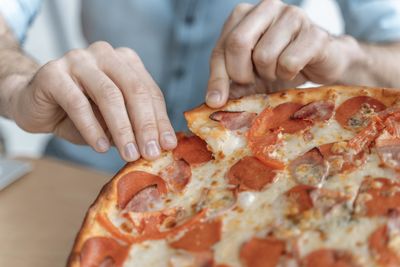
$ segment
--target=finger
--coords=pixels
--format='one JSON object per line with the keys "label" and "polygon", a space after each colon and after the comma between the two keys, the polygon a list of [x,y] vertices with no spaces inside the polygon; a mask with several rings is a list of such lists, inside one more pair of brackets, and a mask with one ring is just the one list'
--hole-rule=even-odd
{"label": "finger", "polygon": [[249,4],[239,4],[232,13],[229,17],[225,23],[219,39],[211,55],[210,62],[210,75],[207,88],[206,99],[206,104],[213,108],[219,108],[225,104],[229,96],[230,79],[226,70],[225,53],[224,45],[226,37],[237,24],[253,6]]}
{"label": "finger", "polygon": [[120,58],[131,68],[131,72],[136,72],[138,77],[142,77],[142,81],[149,90],[151,95],[152,101],[152,105],[156,119],[159,135],[159,141],[163,149],[170,150],[176,147],[177,143],[177,139],[169,118],[168,118],[166,106],[163,94],[141,61],[137,56],[132,50],[127,48],[122,47],[116,49],[117,54],[119,54]]}
{"label": "finger", "polygon": [[329,38],[329,34],[326,32],[314,26],[310,26],[312,27],[307,27],[302,30],[297,37],[282,53],[279,57],[277,67],[276,73],[278,78],[284,80],[292,80],[303,70],[305,66],[311,63],[320,56]]}
{"label": "finger", "polygon": [[75,75],[81,83],[91,98],[99,108],[100,112],[106,123],[114,142],[118,149],[122,158],[127,161],[133,161],[139,158],[139,155],[136,144],[132,126],[129,119],[124,101],[124,98],[120,90],[106,74],[100,70],[93,67],[86,67],[80,69]]}
{"label": "finger", "polygon": [[[59,75],[58,78],[62,81],[63,87],[51,90],[52,96],[55,100],[63,109],[71,120],[85,141],[98,152],[105,152],[110,148],[110,143],[103,129],[96,118],[90,104],[89,100],[77,86],[71,78],[66,75]],[[75,140],[70,135],[70,140],[73,141]],[[66,135],[66,128],[62,135]]]}
{"label": "finger", "polygon": [[78,130],[73,122],[69,117],[65,117],[63,120],[58,123],[53,131],[55,135],[64,139],[72,143],[82,145],[86,145],[87,143]]}
{"label": "finger", "polygon": [[235,82],[241,84],[249,84],[254,83],[254,75],[252,57],[252,52],[255,46],[262,35],[280,13],[282,8],[284,5],[277,1],[261,1],[260,3],[246,13],[241,20],[227,36],[225,44],[225,50],[226,66],[229,77]]}
{"label": "finger", "polygon": [[[128,66],[125,62],[121,61],[114,50],[109,48],[107,53],[106,51],[107,47],[100,47],[104,44],[92,46],[93,52],[98,60],[98,64],[102,69],[118,86],[120,90],[119,93],[122,94],[125,100],[126,108],[125,113],[129,114],[129,117],[136,135],[136,139],[140,152],[145,159],[153,160],[159,157],[161,153],[159,141],[158,127],[155,114],[154,113],[151,92],[143,82],[141,77],[137,74],[137,72]],[[137,55],[135,60],[140,60]]]}
{"label": "finger", "polygon": [[299,15],[299,9],[295,7],[289,6],[284,9],[277,20],[263,35],[253,51],[253,61],[258,75],[264,80],[268,82],[272,82],[277,79],[276,72],[277,60],[282,52],[297,35],[303,23],[302,15]]}

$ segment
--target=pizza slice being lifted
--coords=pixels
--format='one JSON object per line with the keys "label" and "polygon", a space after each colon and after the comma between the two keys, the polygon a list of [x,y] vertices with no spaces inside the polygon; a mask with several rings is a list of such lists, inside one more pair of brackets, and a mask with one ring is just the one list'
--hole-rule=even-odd
{"label": "pizza slice being lifted", "polygon": [[310,89],[295,89],[268,95],[255,95],[229,101],[222,109],[214,110],[204,105],[185,113],[191,135],[178,134],[178,147],[171,152],[164,152],[161,158],[152,162],[141,159],[127,165],[106,185],[88,212],[74,245],[68,265],[85,267],[126,266],[215,266],[283,267],[296,266],[313,267],[400,266],[400,91],[392,89],[332,86]]}

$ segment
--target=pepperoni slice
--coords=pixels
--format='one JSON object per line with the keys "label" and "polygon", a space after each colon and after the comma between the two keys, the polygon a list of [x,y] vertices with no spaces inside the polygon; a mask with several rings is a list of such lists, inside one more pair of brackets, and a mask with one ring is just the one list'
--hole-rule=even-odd
{"label": "pepperoni slice", "polygon": [[348,197],[336,191],[321,188],[321,190],[313,186],[305,185],[297,185],[285,193],[288,199],[290,204],[287,215],[290,216],[295,216],[311,209],[314,208],[324,214],[328,213],[334,206],[342,203],[348,199]]}
{"label": "pepperoni slice", "polygon": [[362,130],[354,137],[348,141],[349,148],[353,150],[352,154],[357,154],[363,150],[369,148],[373,141],[378,137],[381,132],[385,127],[385,126],[379,118],[374,118],[369,125]]}
{"label": "pepperoni slice", "polygon": [[276,174],[276,169],[267,166],[260,161],[255,157],[250,156],[246,156],[234,164],[227,173],[227,177],[231,185],[235,185],[239,191],[253,190],[258,191],[263,190],[264,186],[274,181]]}
{"label": "pepperoni slice", "polygon": [[171,190],[175,192],[179,192],[183,190],[190,180],[192,174],[190,165],[185,161],[183,160],[175,160],[174,162],[169,165],[160,172],[160,176],[166,181]]}
{"label": "pepperoni slice", "polygon": [[128,203],[125,208],[129,211],[136,212],[144,212],[152,210],[157,203],[161,203],[161,196],[159,191],[158,190],[156,185],[152,185],[145,188],[138,192]]}
{"label": "pepperoni slice", "polygon": [[289,215],[296,215],[308,210],[314,207],[313,201],[310,195],[311,192],[317,189],[316,187],[307,185],[297,185],[286,192],[286,196],[288,197],[289,201],[293,206],[289,211]]}
{"label": "pepperoni slice", "polygon": [[309,185],[317,185],[324,181],[328,174],[329,168],[328,164],[324,159],[321,153],[317,148],[314,148],[290,162],[289,167],[289,171],[291,175],[295,178],[298,183]]}
{"label": "pepperoni slice", "polygon": [[264,163],[272,167],[283,169],[285,164],[271,157],[270,154],[274,151],[281,141],[278,137],[279,133],[286,133],[291,134],[305,129],[312,125],[311,121],[293,118],[293,114],[300,109],[303,105],[291,102],[287,102],[279,105],[272,109],[268,108],[264,109],[255,119],[248,133],[248,143],[250,148],[255,156]]}
{"label": "pepperoni slice", "polygon": [[276,131],[268,134],[264,136],[257,137],[253,137],[250,139],[248,141],[249,146],[253,153],[256,158],[266,165],[278,169],[283,169],[286,165],[278,160],[271,157],[271,154],[279,147],[282,142],[282,140],[278,138],[279,131]]}
{"label": "pepperoni slice", "polygon": [[[398,248],[391,248],[390,245],[391,240],[390,233],[391,229],[388,225],[384,225],[377,228],[370,236],[368,240],[369,248],[375,260],[380,266],[385,267],[400,266],[400,254]],[[400,229],[397,229],[397,235]]]}
{"label": "pepperoni slice", "polygon": [[307,267],[359,267],[359,265],[355,263],[353,256],[349,252],[337,250],[329,249],[320,249],[310,253],[302,259],[302,266]]}
{"label": "pepperoni slice", "polygon": [[349,144],[346,142],[338,142],[334,143],[330,143],[319,146],[318,149],[323,156],[323,157],[329,164],[329,174],[331,175],[344,172],[346,171],[350,171],[359,166],[363,164],[366,158],[364,152],[362,151],[355,155],[348,152],[349,148]]}
{"label": "pepperoni slice", "polygon": [[219,122],[221,125],[230,130],[236,130],[247,127],[246,128],[250,127],[253,121],[257,114],[255,113],[243,111],[216,111],[209,116],[210,119]]}
{"label": "pepperoni slice", "polygon": [[[148,202],[142,206],[149,205],[154,198],[158,199],[160,195],[165,194],[167,190],[164,180],[157,176],[146,172],[140,171],[134,171],[123,175],[118,182],[117,187],[117,199],[118,205],[121,209],[125,208],[130,201],[132,201],[135,203],[139,203],[135,200],[135,196],[140,192],[139,195],[140,199],[144,199]],[[141,191],[150,186],[153,189],[149,189],[142,192]],[[131,204],[135,207],[137,207],[137,204]],[[155,187],[158,190],[153,190]]]}
{"label": "pepperoni slice", "polygon": [[280,259],[285,253],[285,242],[274,237],[260,238],[253,237],[253,238],[242,245],[240,252],[240,259],[243,265],[247,267],[274,267],[278,266]]}
{"label": "pepperoni slice", "polygon": [[376,99],[368,96],[357,96],[344,101],[336,110],[335,118],[344,128],[357,131],[367,126],[370,120],[371,116],[387,108],[383,103]]}
{"label": "pepperoni slice", "polygon": [[122,245],[115,240],[111,238],[105,237],[93,237],[87,240],[86,240],[82,248],[80,258],[80,266],[84,267],[105,266],[112,266],[119,267],[123,266],[123,264],[129,252],[129,247]]}
{"label": "pepperoni slice", "polygon": [[182,249],[187,251],[196,252],[208,251],[212,246],[220,240],[221,236],[221,222],[218,220],[213,220],[215,221],[199,222],[189,227],[182,237],[177,240],[170,243],[170,247],[177,249]]}
{"label": "pepperoni slice", "polygon": [[173,155],[176,160],[183,160],[191,165],[196,164],[201,164],[209,161],[213,159],[212,154],[207,148],[206,142],[197,136],[193,135],[194,136],[186,136],[182,134],[178,134],[178,143],[177,147],[173,151]]}
{"label": "pepperoni slice", "polygon": [[323,121],[329,120],[332,117],[335,106],[334,103],[327,101],[315,101],[303,106],[297,111],[293,114],[292,118],[306,120],[314,122]]}
{"label": "pepperoni slice", "polygon": [[386,216],[395,210],[400,209],[400,183],[392,182],[391,180],[384,178],[378,178],[374,179],[368,179],[364,180],[359,190],[355,203],[356,207],[356,211],[358,214],[365,215],[370,217],[377,216]]}

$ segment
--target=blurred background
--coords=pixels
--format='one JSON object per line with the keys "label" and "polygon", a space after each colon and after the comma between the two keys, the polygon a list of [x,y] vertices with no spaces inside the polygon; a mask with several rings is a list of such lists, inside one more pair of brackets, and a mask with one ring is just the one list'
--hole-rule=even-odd
{"label": "blurred background", "polygon": [[[45,0],[37,17],[29,31],[25,42],[23,45],[25,51],[41,63],[45,63],[50,60],[61,57],[67,50],[88,46],[81,33],[80,6],[80,2],[85,0]],[[23,131],[16,126],[13,122],[0,118],[0,129],[4,137],[7,155],[12,157],[19,156],[40,157],[44,148],[46,142],[50,135],[46,134],[30,134]],[[343,25],[338,8],[333,0],[306,0],[304,4],[304,8],[312,19],[319,25],[334,34],[339,34],[343,32]]]}

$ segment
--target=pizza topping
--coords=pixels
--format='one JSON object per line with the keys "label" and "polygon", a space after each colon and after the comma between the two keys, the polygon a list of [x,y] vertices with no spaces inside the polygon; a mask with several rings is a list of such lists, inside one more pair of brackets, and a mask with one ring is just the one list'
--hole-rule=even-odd
{"label": "pizza topping", "polygon": [[192,175],[190,166],[186,161],[182,160],[174,160],[174,161],[160,172],[160,176],[166,181],[170,189],[175,192],[179,192],[182,191],[189,181]]}
{"label": "pizza topping", "polygon": [[219,122],[221,125],[230,130],[237,130],[242,128],[246,128],[250,127],[253,121],[256,116],[256,113],[249,112],[243,111],[216,111],[209,116],[210,119]]}
{"label": "pizza topping", "polygon": [[352,130],[358,131],[365,127],[369,124],[371,117],[375,116],[379,112],[387,108],[383,103],[376,99],[368,96],[356,96],[345,101],[337,108],[335,116],[336,119],[344,128]]}
{"label": "pizza topping", "polygon": [[390,116],[386,119],[384,123],[386,127],[384,131],[381,134],[375,141],[377,152],[382,162],[387,166],[396,170],[400,170],[400,114],[398,113]]}
{"label": "pizza topping", "polygon": [[314,122],[323,121],[329,120],[332,117],[335,106],[334,103],[326,101],[315,101],[303,106],[297,111],[293,114],[292,118],[306,120]]}
{"label": "pizza topping", "polygon": [[183,160],[192,165],[197,164],[201,164],[209,161],[213,159],[212,154],[207,148],[206,142],[197,136],[193,135],[194,136],[186,136],[182,134],[178,134],[178,143],[177,147],[173,151],[173,155],[176,160]]}
{"label": "pizza topping", "polygon": [[350,154],[355,155],[359,153],[363,150],[368,149],[372,143],[378,137],[381,132],[385,127],[384,125],[379,118],[374,118],[369,125],[362,130],[354,137],[352,139],[348,141],[348,145],[352,150]]}
{"label": "pizza topping", "polygon": [[307,267],[356,267],[361,266],[356,263],[354,258],[349,252],[331,249],[320,249],[310,253],[302,259],[302,266]]}
{"label": "pizza topping", "polygon": [[272,132],[267,135],[258,137],[253,137],[248,140],[249,146],[253,153],[256,158],[266,165],[278,169],[284,169],[284,164],[278,160],[274,158],[274,154],[277,148],[281,145],[282,141],[280,137],[281,133],[277,132]]}
{"label": "pizza topping", "polygon": [[298,185],[286,192],[286,195],[291,205],[288,211],[288,215],[296,215],[313,208],[313,201],[310,195],[312,191],[316,190],[316,187],[305,185]]}
{"label": "pizza topping", "polygon": [[287,214],[289,217],[298,215],[313,208],[320,213],[325,214],[329,212],[335,206],[342,203],[347,200],[347,197],[343,195],[339,192],[326,189],[322,188],[322,189],[307,185],[297,185],[285,193],[290,204],[287,211]]}
{"label": "pizza topping", "polygon": [[156,207],[161,203],[161,196],[159,191],[158,190],[156,185],[152,185],[145,188],[138,192],[128,203],[125,208],[129,211],[136,212],[143,212],[152,210]]}
{"label": "pizza topping", "polygon": [[329,175],[333,175],[339,173],[352,170],[358,166],[362,165],[366,159],[363,151],[358,152],[354,156],[355,150],[350,150],[349,143],[344,141],[341,142],[331,143],[322,145],[317,148],[323,156],[324,160],[328,162],[329,166]]}
{"label": "pizza topping", "polygon": [[385,267],[400,266],[400,220],[398,214],[389,219],[388,224],[378,227],[370,236],[368,240],[370,250],[372,255],[376,262]]}
{"label": "pizza topping", "polygon": [[290,102],[286,102],[288,103],[283,103],[277,106],[273,110],[267,109],[260,114],[264,114],[259,118],[266,124],[263,126],[265,130],[282,129],[283,133],[287,133],[291,134],[308,128],[311,124],[311,122],[305,120],[299,119],[294,118],[293,115],[303,107],[303,105],[298,103]]}
{"label": "pizza topping", "polygon": [[123,264],[129,252],[129,247],[124,246],[120,244],[115,240],[111,238],[105,237],[92,237],[85,241],[81,251],[80,258],[80,267],[106,266],[112,266],[119,267],[123,266]]}
{"label": "pizza topping", "polygon": [[230,184],[235,186],[239,191],[251,190],[260,191],[268,184],[273,182],[275,178],[276,174],[276,169],[267,166],[260,161],[256,158],[251,156],[246,156],[234,164],[229,170],[227,176]]}
{"label": "pizza topping", "polygon": [[[157,176],[146,172],[140,171],[134,171],[123,175],[118,182],[117,187],[117,199],[119,208],[124,209],[128,203],[132,201],[132,207],[142,209],[150,206],[153,201],[159,199],[161,195],[165,194],[167,190],[164,180]],[[145,200],[145,203],[141,203],[141,201]],[[136,201],[136,196],[138,198]]]}
{"label": "pizza topping", "polygon": [[391,180],[384,178],[378,178],[374,179],[365,179],[360,187],[359,192],[356,199],[355,204],[356,213],[372,217],[373,216],[386,216],[395,210],[400,209],[400,183],[392,182]]}
{"label": "pizza topping", "polygon": [[271,237],[261,238],[253,237],[252,239],[244,243],[240,251],[240,259],[243,265],[247,267],[276,267],[280,261],[281,257],[285,255],[285,242],[281,240]]}
{"label": "pizza topping", "polygon": [[281,104],[272,109],[268,108],[265,109],[257,116],[248,133],[248,144],[254,155],[265,164],[273,167],[282,169],[285,165],[274,157],[274,153],[282,142],[282,134],[292,134],[300,131],[304,131],[303,135],[305,139],[310,138],[312,139],[312,134],[306,130],[312,126],[314,122],[326,120],[332,116],[334,106],[333,103],[324,101],[316,101],[303,106],[302,104],[291,102]]}
{"label": "pizza topping", "polygon": [[187,251],[196,252],[208,251],[212,246],[220,240],[221,236],[221,222],[218,220],[212,220],[214,221],[199,222],[189,227],[184,234],[184,235],[177,240],[170,243],[170,247],[177,249],[182,249]]}
{"label": "pizza topping", "polygon": [[329,165],[324,159],[321,153],[317,148],[314,148],[290,162],[289,167],[289,171],[291,175],[295,178],[298,183],[309,185],[313,185],[315,186],[320,184],[324,181],[328,174],[329,170]]}

